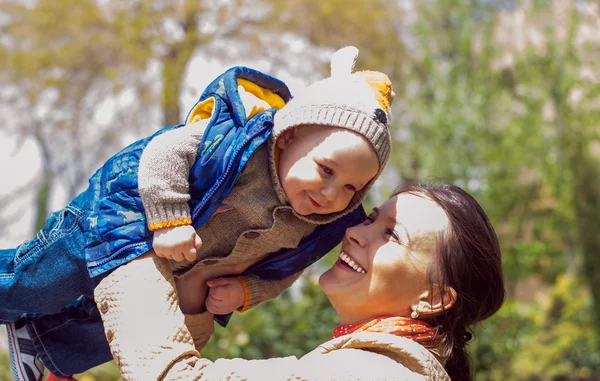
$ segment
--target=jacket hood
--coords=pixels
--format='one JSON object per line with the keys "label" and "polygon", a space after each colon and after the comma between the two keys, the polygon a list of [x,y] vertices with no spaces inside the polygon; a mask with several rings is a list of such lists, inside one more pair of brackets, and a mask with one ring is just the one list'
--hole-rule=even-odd
{"label": "jacket hood", "polygon": [[240,92],[240,85],[244,91],[251,94],[260,100],[265,102],[272,108],[280,109],[292,98],[291,94],[285,83],[278,79],[253,69],[241,66],[237,66],[231,68],[219,76],[208,85],[197,102],[187,115],[186,120],[186,124],[192,123],[210,116],[212,111],[210,106],[211,102],[211,98],[217,96],[229,105],[233,111],[233,116],[237,125],[245,125],[247,120],[255,115],[249,115],[247,106],[245,107],[244,100]]}

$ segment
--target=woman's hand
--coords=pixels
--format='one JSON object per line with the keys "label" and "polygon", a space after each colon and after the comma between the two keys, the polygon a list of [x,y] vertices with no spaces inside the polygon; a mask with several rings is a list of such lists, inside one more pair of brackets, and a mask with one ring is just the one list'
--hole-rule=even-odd
{"label": "woman's hand", "polygon": [[243,306],[244,305],[245,295],[244,289],[240,280],[233,278],[218,278],[216,279],[210,280],[206,283],[210,289],[205,304],[207,310],[213,314],[222,315],[228,314]]}
{"label": "woman's hand", "polygon": [[189,225],[164,228],[154,231],[153,242],[153,248],[157,256],[179,262],[186,260],[191,262],[195,260],[197,253],[202,246],[202,240],[197,234],[193,226]]}

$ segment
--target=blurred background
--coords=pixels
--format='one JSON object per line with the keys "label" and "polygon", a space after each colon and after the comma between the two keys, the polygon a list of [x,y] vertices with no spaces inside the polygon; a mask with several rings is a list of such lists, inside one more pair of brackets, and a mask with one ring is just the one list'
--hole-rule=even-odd
{"label": "blurred background", "polygon": [[[329,75],[329,55],[343,45],[356,45],[360,50],[357,68],[387,72],[395,87],[392,160],[367,201],[367,209],[387,198],[396,184],[425,177],[443,178],[464,187],[478,199],[494,223],[502,245],[508,299],[500,312],[480,326],[470,348],[477,380],[600,380],[600,0],[169,0],[0,0],[0,247],[12,247],[35,234],[50,212],[62,207],[83,188],[100,163],[126,145],[167,125],[181,123],[208,82],[232,65],[247,65],[283,79],[293,92]],[[236,314],[227,329],[218,328],[203,355],[210,358],[227,357],[261,358],[304,354],[329,338],[337,318],[315,280],[338,256],[337,250],[307,271],[304,277],[280,298],[244,314]],[[80,376],[81,380],[119,380],[117,367],[111,362]],[[10,380],[4,335],[0,339],[0,380]]]}

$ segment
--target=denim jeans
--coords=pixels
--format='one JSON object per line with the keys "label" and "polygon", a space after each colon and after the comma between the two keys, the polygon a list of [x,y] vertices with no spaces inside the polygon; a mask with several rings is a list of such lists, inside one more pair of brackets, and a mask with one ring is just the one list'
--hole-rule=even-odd
{"label": "denim jeans", "polygon": [[52,315],[45,315],[31,319],[27,326],[38,355],[49,371],[57,376],[67,378],[72,375],[83,372],[113,359],[104,331],[100,314],[93,299],[84,298],[77,303],[68,307],[60,313]]}
{"label": "denim jeans", "polygon": [[65,208],[50,215],[44,228],[31,240],[25,242],[14,249],[0,250],[0,323],[14,322],[19,319],[27,319],[28,328],[40,357],[49,370],[59,376],[66,376],[83,371],[112,359],[105,337],[99,313],[93,300],[93,292],[101,278],[90,278],[87,268],[84,250],[84,236],[80,221],[84,213],[86,195],[83,193],[78,196]]}

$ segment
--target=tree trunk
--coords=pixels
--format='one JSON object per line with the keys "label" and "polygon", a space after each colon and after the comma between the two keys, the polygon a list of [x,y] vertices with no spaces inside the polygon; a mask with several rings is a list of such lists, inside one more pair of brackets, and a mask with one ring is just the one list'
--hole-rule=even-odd
{"label": "tree trunk", "polygon": [[180,113],[179,100],[182,78],[184,77],[186,66],[193,54],[197,46],[200,42],[197,19],[201,11],[201,6],[199,0],[188,0],[184,7],[184,13],[183,28],[184,36],[182,40],[175,43],[169,47],[168,52],[163,58],[163,84],[162,103],[164,115],[164,126],[178,124],[183,122],[180,118]]}
{"label": "tree trunk", "polygon": [[165,58],[163,62],[163,87],[162,102],[164,119],[163,126],[174,125],[180,123],[180,109],[178,101],[181,81],[182,77],[181,68],[178,68],[176,54],[174,58],[170,56]]}
{"label": "tree trunk", "polygon": [[39,187],[36,193],[36,201],[34,231],[34,235],[45,226],[48,217],[49,211],[49,203],[53,181],[52,171],[48,167],[44,167],[42,175],[42,182]]}
{"label": "tree trunk", "polygon": [[[594,312],[596,317],[595,321],[600,321],[600,235],[598,229],[600,226],[600,173],[598,160],[583,154],[579,156],[579,160],[573,160],[574,171],[576,175],[574,185],[575,186],[576,220],[578,225],[580,245],[583,256],[583,267],[585,276],[592,296]],[[597,342],[600,343],[600,326],[596,325],[598,338]]]}

